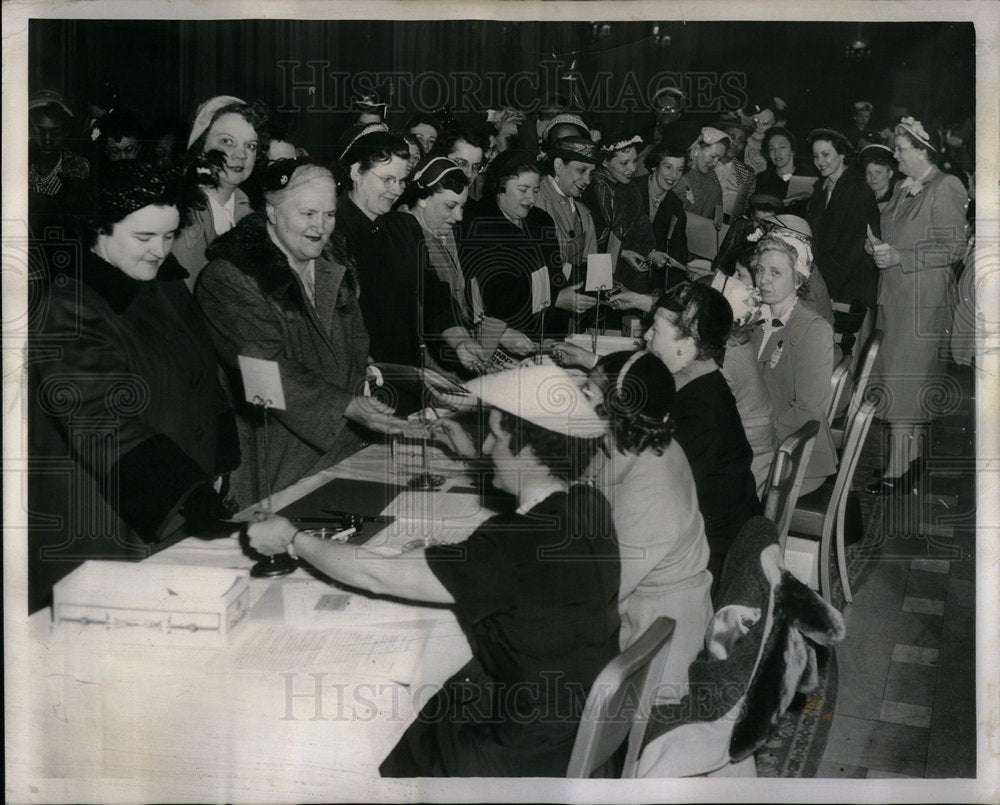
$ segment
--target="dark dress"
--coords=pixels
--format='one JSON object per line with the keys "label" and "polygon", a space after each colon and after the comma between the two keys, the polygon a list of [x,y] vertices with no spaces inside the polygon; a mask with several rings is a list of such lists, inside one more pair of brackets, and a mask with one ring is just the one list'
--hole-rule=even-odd
{"label": "dark dress", "polygon": [[[774,196],[785,202],[791,181],[783,179],[773,165],[769,163],[767,169],[756,176],[756,193]],[[784,203],[784,212],[806,218],[807,214],[808,199],[793,200]],[[794,163],[792,175],[802,177],[818,177],[818,173],[810,163]]]}
{"label": "dark dress", "polygon": [[472,648],[473,660],[453,676],[427,704],[379,769],[383,776],[565,776],[583,705],[595,677],[618,652],[620,618],[616,607],[621,569],[609,503],[592,488],[580,485],[552,495],[524,514],[502,513],[483,524],[466,542],[455,546],[432,546],[425,551],[430,568],[455,599],[455,609]]}
{"label": "dark dress", "polygon": [[808,204],[808,220],[813,232],[813,251],[815,263],[823,276],[832,301],[848,304],[858,302],[870,308],[876,304],[877,270],[871,256],[864,251],[868,226],[876,237],[880,236],[880,213],[873,193],[859,173],[847,166],[836,183],[828,204],[823,179],[818,180]]}
{"label": "dark dress", "polygon": [[753,454],[746,437],[733,394],[720,371],[713,371],[692,380],[677,390],[671,412],[674,423],[674,435],[683,448],[693,473],[710,549],[709,569],[718,581],[724,557],[737,533],[747,519],[761,511],[751,467]]}
{"label": "dark dress", "polygon": [[[666,253],[683,265],[687,264],[689,256],[686,233],[687,217],[680,198],[668,190],[664,195],[651,221],[657,251]],[[645,210],[649,209],[649,174],[631,179],[639,191]]]}
{"label": "dark dress", "polygon": [[555,224],[548,213],[537,207],[531,208],[520,228],[504,216],[494,197],[483,200],[474,216],[466,217],[456,232],[460,263],[466,279],[466,290],[470,297],[470,309],[475,307],[472,299],[474,279],[479,286],[485,315],[499,319],[530,337],[536,338],[544,332],[545,311],[532,311],[532,275],[540,269],[544,269],[543,279],[548,285],[550,300],[553,304],[559,291],[565,284]]}
{"label": "dark dress", "polygon": [[370,354],[374,361],[420,366],[420,344],[425,343],[433,354],[440,350],[440,333],[455,324],[449,286],[439,279],[431,263],[420,225],[412,215],[394,210],[372,220],[345,194],[338,201],[336,231],[346,240],[347,248],[357,264],[360,287],[360,301],[363,318],[370,340]]}
{"label": "dark dress", "polygon": [[141,559],[183,526],[180,511],[195,490],[214,496],[207,484],[240,463],[232,412],[218,380],[218,368],[206,324],[185,283],[187,272],[169,255],[152,282],[132,278],[86,249],[77,249],[77,262],[55,277],[44,305],[39,305],[30,333],[29,406],[29,449],[33,464],[29,477],[29,607],[33,610],[48,603],[52,584],[86,559]]}

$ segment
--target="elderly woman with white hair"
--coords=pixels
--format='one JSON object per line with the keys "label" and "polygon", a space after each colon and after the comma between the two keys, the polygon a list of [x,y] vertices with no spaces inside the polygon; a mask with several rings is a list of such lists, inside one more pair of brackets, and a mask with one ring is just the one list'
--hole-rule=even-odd
{"label": "elderly woman with white hair", "polygon": [[327,168],[305,160],[276,162],[263,171],[265,211],[248,216],[209,247],[209,260],[196,289],[196,298],[208,318],[216,348],[236,387],[240,388],[237,355],[275,361],[279,366],[286,405],[284,410],[270,409],[270,465],[265,462],[263,417],[245,405],[238,422],[244,456],[256,455],[256,461],[247,460],[233,481],[239,503],[246,505],[265,496],[269,487],[275,492],[344,458],[361,447],[361,435],[354,424],[376,426],[390,411],[381,404],[361,396],[368,358],[369,341],[358,300],[359,287],[356,270],[341,238],[333,238],[337,204],[335,179]]}
{"label": "elderly woman with white hair", "polygon": [[837,459],[826,414],[830,398],[834,356],[833,330],[829,323],[799,299],[807,293],[812,263],[811,249],[806,237],[789,229],[775,228],[760,238],[750,265],[763,303],[763,325],[754,332],[752,340],[763,377],[769,391],[776,435],[779,442],[810,420],[818,420],[820,428],[801,488],[802,495],[815,490],[837,469]]}
{"label": "elderly woman with white hair", "polygon": [[[196,212],[189,224],[182,228],[174,242],[173,254],[189,274],[188,285],[193,291],[199,274],[207,263],[207,250],[217,237],[227,232],[252,210],[249,197],[239,188],[253,173],[259,155],[267,152],[269,141],[266,110],[260,102],[248,103],[234,96],[220,95],[205,101],[198,107],[188,139],[187,163],[202,163],[197,170],[205,175],[203,190],[207,202],[203,210]],[[205,156],[217,157],[214,161]]]}

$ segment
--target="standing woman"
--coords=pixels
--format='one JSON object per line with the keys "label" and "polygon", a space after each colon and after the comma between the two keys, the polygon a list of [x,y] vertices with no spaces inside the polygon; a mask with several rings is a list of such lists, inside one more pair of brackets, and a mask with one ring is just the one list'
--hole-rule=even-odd
{"label": "standing woman", "polygon": [[[475,316],[481,313],[504,322],[508,328],[518,331],[531,339],[537,339],[544,331],[546,303],[555,300],[555,273],[565,282],[554,223],[550,215],[536,206],[541,178],[540,169],[533,153],[514,148],[498,154],[491,163],[486,174],[485,194],[474,215],[465,219],[460,227],[458,241],[460,261],[466,277],[471,307]],[[521,354],[531,350],[531,345],[523,344]],[[482,311],[475,310],[481,300]]]}
{"label": "standing woman", "polygon": [[879,495],[914,490],[922,468],[923,440],[929,418],[928,404],[934,395],[933,385],[946,369],[941,357],[952,318],[947,300],[954,284],[952,265],[962,256],[965,243],[967,193],[958,178],[942,172],[935,163],[941,151],[937,133],[926,129],[913,117],[905,117],[895,128],[895,156],[906,179],[897,186],[881,217],[883,242],[874,247],[874,261],[880,272],[879,293],[879,321],[886,335],[876,363],[877,381],[886,389],[889,405],[885,418],[889,425],[889,456],[882,477],[869,485],[868,490]]}
{"label": "standing woman", "polygon": [[597,233],[598,251],[617,257],[613,270],[615,280],[629,291],[642,294],[653,294],[663,287],[662,272],[653,272],[652,267],[661,268],[668,260],[667,255],[656,251],[656,242],[640,190],[631,181],[636,172],[637,148],[642,142],[641,137],[622,135],[613,138],[600,148],[601,163],[593,173],[591,182],[584,194],[584,200],[593,215]]}
{"label": "standing woman", "polygon": [[240,463],[232,413],[218,381],[218,365],[204,318],[184,282],[185,272],[169,252],[176,233],[200,194],[148,164],[130,161],[108,166],[99,177],[86,219],[87,237],[77,265],[65,268],[61,281],[52,283],[43,330],[31,334],[35,344],[58,344],[56,352],[37,355],[32,365],[32,381],[39,380],[29,415],[33,459],[69,463],[69,477],[47,471],[29,474],[29,510],[40,518],[30,533],[29,598],[33,609],[46,603],[52,583],[89,557],[141,559],[183,525],[193,535],[224,514],[222,498],[212,486]]}
{"label": "standing woman", "polygon": [[714,128],[706,127],[701,130],[698,140],[689,149],[688,169],[682,178],[673,186],[673,191],[681,200],[687,212],[713,219],[716,208],[723,203],[722,188],[715,173],[716,166],[725,153],[730,141],[726,133]]}
{"label": "standing woman", "polygon": [[757,176],[757,192],[772,196],[785,201],[784,210],[789,213],[801,216],[806,215],[806,203],[808,198],[787,199],[791,180],[795,176],[816,177],[816,172],[811,163],[798,164],[796,158],[798,150],[797,139],[793,133],[781,127],[773,126],[765,133],[762,145],[762,152],[767,162],[767,168]]}
{"label": "standing woman", "polygon": [[811,249],[806,237],[789,229],[775,227],[759,240],[750,265],[765,307],[763,326],[755,330],[752,341],[764,380],[769,392],[777,439],[779,443],[811,419],[818,421],[820,427],[800,492],[805,494],[819,487],[827,477],[836,471],[837,461],[826,412],[830,400],[834,355],[833,331],[829,323],[799,299],[807,293],[812,261]]}
{"label": "standing woman", "polygon": [[195,163],[212,151],[222,156],[215,170],[201,169],[212,174],[212,181],[206,182],[203,190],[207,203],[182,230],[174,242],[173,254],[189,274],[188,285],[193,290],[199,274],[207,263],[206,250],[217,237],[233,228],[236,223],[251,212],[250,199],[240,188],[253,172],[259,153],[266,153],[268,145],[267,116],[264,106],[258,102],[248,103],[233,96],[216,96],[199,105],[188,139],[187,160]]}
{"label": "standing woman", "polygon": [[382,124],[351,127],[340,141],[340,166],[347,175],[347,191],[339,200],[336,229],[345,239],[347,248],[357,263],[360,283],[360,305],[371,343],[371,356],[375,361],[421,366],[421,344],[440,345],[438,336],[453,323],[449,289],[437,276],[432,266],[420,226],[412,215],[392,209],[405,188],[410,151],[405,141]]}
{"label": "standing woman", "polygon": [[880,214],[884,211],[900,178],[897,172],[898,165],[893,154],[893,149],[880,144],[872,144],[862,149],[858,156],[859,167],[863,171],[866,183],[873,192]]}

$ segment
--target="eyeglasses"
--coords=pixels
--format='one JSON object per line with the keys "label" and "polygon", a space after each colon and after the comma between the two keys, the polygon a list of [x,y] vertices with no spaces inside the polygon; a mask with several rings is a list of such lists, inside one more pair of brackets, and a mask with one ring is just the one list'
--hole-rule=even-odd
{"label": "eyeglasses", "polygon": [[377,173],[373,175],[381,181],[385,189],[387,190],[391,188],[395,185],[397,185],[401,191],[404,190],[407,182],[405,178],[399,179],[394,176],[379,176]]}
{"label": "eyeglasses", "polygon": [[483,162],[471,163],[462,158],[456,157],[449,157],[455,164],[464,169],[471,169],[472,172],[477,174],[482,172],[485,166]]}

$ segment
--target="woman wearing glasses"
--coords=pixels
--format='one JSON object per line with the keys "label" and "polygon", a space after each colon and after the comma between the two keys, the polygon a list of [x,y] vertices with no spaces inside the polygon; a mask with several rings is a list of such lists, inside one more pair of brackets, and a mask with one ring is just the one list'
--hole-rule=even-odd
{"label": "woman wearing glasses", "polygon": [[434,272],[420,226],[412,215],[392,210],[405,188],[410,151],[405,141],[382,124],[358,125],[345,132],[339,145],[339,164],[347,174],[346,192],[340,200],[335,231],[344,237],[358,267],[361,311],[370,337],[370,355],[376,361],[418,366],[421,360],[420,346],[429,341],[439,342],[439,336],[454,323],[451,312],[449,288]]}

